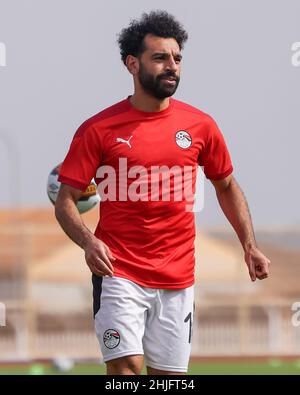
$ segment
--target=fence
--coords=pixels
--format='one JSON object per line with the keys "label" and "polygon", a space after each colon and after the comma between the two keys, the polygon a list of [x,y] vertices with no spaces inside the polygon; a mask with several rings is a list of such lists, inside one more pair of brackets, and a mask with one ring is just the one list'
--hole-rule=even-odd
{"label": "fence", "polygon": [[[289,319],[285,316],[291,305],[282,305],[278,306],[268,306],[270,317],[275,313],[277,320],[267,320],[263,322],[254,320],[246,325],[240,322],[231,322],[220,320],[214,323],[210,321],[206,322],[204,318],[199,318],[202,314],[196,314],[193,327],[192,348],[192,355],[196,357],[215,356],[225,356],[229,357],[238,356],[295,356],[300,355],[300,327],[294,327]],[[85,330],[67,329],[65,330],[47,330],[32,332],[16,330],[0,334],[0,361],[24,359],[53,359],[60,355],[75,359],[97,359],[101,357],[99,345],[93,329]],[[208,306],[202,305],[200,309],[209,309],[213,312],[216,308],[225,306]],[[226,308],[235,309],[233,305]],[[9,310],[6,317],[10,317]]]}
{"label": "fence", "polygon": [[[23,228],[21,238],[16,229],[0,227],[0,301],[6,305],[6,327],[0,327],[0,361],[35,359],[51,359],[61,355],[76,359],[99,359],[101,356],[98,342],[93,329],[92,316],[87,314],[86,325],[82,325],[82,320],[70,316],[64,318],[63,324],[54,330],[49,323],[58,319],[53,311],[46,320],[42,318],[42,313],[32,302],[29,295],[33,285],[27,277],[28,269],[32,262],[43,258],[46,246],[52,256],[58,248],[63,248],[66,238],[58,228],[44,226]],[[193,327],[192,356],[268,356],[295,356],[300,355],[300,327],[293,326],[291,305],[295,300],[273,300],[271,304],[253,297],[245,303],[241,289],[233,302],[221,296],[212,300],[207,296],[197,301]],[[74,285],[77,289],[82,287],[82,305],[91,310],[91,299],[87,289],[90,284]],[[61,306],[67,298],[67,292],[62,292],[58,298]],[[37,325],[37,321],[44,321],[42,326]],[[43,290],[43,282],[38,287]],[[53,308],[53,300],[49,305]],[[72,321],[72,325],[68,325],[68,321]],[[57,284],[53,283],[54,291]]]}

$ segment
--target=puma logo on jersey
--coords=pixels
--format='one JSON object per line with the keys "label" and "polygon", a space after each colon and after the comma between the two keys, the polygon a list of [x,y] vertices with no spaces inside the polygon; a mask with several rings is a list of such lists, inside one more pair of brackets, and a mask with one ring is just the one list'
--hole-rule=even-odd
{"label": "puma logo on jersey", "polygon": [[122,138],[116,138],[116,141],[119,142],[127,144],[130,148],[132,148],[130,142],[130,141],[133,136],[129,136],[131,137],[127,140],[126,140]]}

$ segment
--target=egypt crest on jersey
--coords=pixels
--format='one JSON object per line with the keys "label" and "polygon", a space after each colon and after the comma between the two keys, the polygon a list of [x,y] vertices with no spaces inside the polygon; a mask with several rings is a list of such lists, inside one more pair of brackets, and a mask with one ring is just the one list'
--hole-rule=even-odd
{"label": "egypt crest on jersey", "polygon": [[192,143],[192,139],[190,135],[187,131],[181,130],[176,133],[176,144],[180,147],[184,149],[186,149],[190,147]]}

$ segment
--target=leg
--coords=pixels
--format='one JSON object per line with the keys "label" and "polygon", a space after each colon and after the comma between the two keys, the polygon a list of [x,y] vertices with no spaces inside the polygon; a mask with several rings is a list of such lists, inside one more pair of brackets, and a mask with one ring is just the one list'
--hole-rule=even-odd
{"label": "leg", "polygon": [[127,356],[114,359],[106,362],[107,371],[107,375],[140,375],[143,367],[143,361],[144,363],[143,355],[130,355],[132,356]]}
{"label": "leg", "polygon": [[182,372],[175,372],[160,370],[152,368],[147,366],[147,374],[150,375],[186,375],[186,373]]}
{"label": "leg", "polygon": [[101,349],[103,360],[107,365],[107,374],[111,375],[118,374],[140,374],[143,367],[143,349],[142,340],[145,326],[146,312],[148,305],[143,291],[140,286],[128,280],[116,277],[110,278],[103,277],[101,285],[99,280],[94,277],[94,296],[95,328]]}
{"label": "leg", "polygon": [[157,290],[157,296],[148,314],[143,342],[145,358],[148,374],[160,375],[164,374],[171,375],[183,374],[187,372],[191,348],[193,313],[194,290],[193,286],[187,288],[178,290]]}

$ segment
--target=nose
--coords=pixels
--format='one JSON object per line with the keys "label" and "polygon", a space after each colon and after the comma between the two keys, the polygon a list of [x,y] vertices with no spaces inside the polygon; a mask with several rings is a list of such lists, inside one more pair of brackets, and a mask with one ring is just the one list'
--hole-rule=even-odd
{"label": "nose", "polygon": [[175,72],[177,71],[178,66],[175,61],[173,57],[170,57],[166,67],[166,70],[169,70]]}

